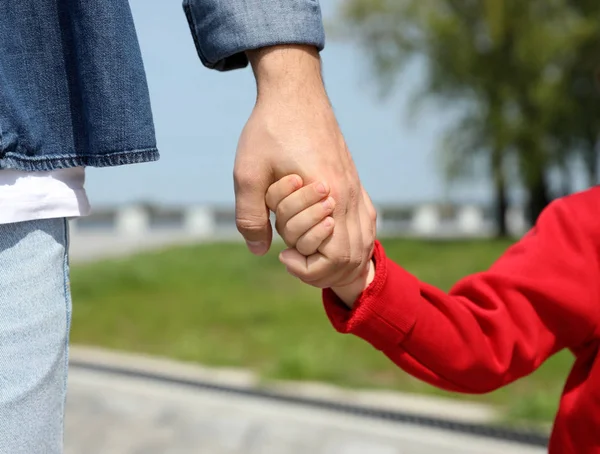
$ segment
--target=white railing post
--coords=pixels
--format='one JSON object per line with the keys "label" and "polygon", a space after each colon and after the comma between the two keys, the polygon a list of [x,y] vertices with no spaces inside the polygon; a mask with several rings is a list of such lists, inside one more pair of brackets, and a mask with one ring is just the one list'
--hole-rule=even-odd
{"label": "white railing post", "polygon": [[142,235],[148,231],[149,227],[149,214],[142,206],[129,206],[118,210],[116,216],[116,226],[118,233],[129,236]]}

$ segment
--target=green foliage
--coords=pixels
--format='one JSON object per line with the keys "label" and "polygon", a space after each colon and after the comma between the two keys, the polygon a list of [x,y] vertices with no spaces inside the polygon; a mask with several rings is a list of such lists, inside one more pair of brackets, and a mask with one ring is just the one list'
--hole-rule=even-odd
{"label": "green foliage", "polygon": [[496,205],[506,204],[506,189],[509,184],[507,165],[511,162],[517,163],[519,182],[529,192],[530,220],[534,220],[552,197],[547,177],[551,171],[561,171],[565,180],[570,179],[569,166],[574,156],[582,156],[589,171],[589,185],[597,183],[598,161],[597,154],[600,100],[597,80],[600,52],[600,3],[587,0],[348,0],[340,6],[341,23],[346,31],[346,38],[356,40],[365,48],[372,61],[374,71],[383,86],[390,88],[396,78],[414,57],[425,58],[426,77],[417,98],[431,97],[446,105],[465,105],[463,116],[454,122],[440,143],[448,178],[466,178],[481,170],[472,164],[481,160],[487,162],[496,193]]}

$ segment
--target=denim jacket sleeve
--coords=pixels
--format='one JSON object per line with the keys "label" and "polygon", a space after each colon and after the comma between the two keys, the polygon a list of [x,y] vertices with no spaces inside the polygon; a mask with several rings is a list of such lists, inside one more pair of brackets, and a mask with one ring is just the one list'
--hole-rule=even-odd
{"label": "denim jacket sleeve", "polygon": [[304,44],[315,45],[320,51],[324,46],[325,38],[319,0],[184,0],[183,4],[200,59],[206,67],[222,71],[246,67],[248,62],[244,51],[279,44]]}

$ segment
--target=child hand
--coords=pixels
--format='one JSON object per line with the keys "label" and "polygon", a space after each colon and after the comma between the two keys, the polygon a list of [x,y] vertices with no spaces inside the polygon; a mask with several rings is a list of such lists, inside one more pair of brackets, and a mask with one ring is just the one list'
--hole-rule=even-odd
{"label": "child hand", "polygon": [[276,229],[288,247],[294,249],[303,256],[307,257],[316,253],[323,242],[333,233],[334,221],[331,216],[335,206],[335,200],[329,196],[329,188],[325,183],[319,182],[304,186],[301,178],[296,175],[288,175],[270,186],[266,195],[266,201],[268,208],[276,214]]}
{"label": "child hand", "polygon": [[[327,258],[317,251],[320,245],[332,235],[334,224],[333,219],[330,215],[335,207],[335,202],[329,195],[329,187],[324,183],[316,183],[303,187],[301,178],[296,175],[288,175],[272,185],[267,192],[266,203],[270,210],[276,212],[276,229],[290,249],[282,252],[280,259],[292,275],[311,285],[324,287],[318,283],[325,277],[322,270]],[[351,307],[362,291],[372,282],[375,273],[374,264],[370,260],[367,265],[356,279],[347,285],[333,288],[343,302]]]}

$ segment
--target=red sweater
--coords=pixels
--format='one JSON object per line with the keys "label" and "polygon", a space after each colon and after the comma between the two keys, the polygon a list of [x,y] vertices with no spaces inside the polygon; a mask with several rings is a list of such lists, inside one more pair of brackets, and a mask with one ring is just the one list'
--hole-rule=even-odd
{"label": "red sweater", "polygon": [[598,355],[600,330],[600,186],[556,201],[544,211],[533,229],[508,251],[487,271],[469,276],[460,281],[447,293],[420,281],[386,257],[382,247],[378,242],[375,251],[376,275],[373,282],[358,299],[352,311],[348,310],[330,289],[323,292],[326,312],[338,332],[355,334],[370,343],[405,371],[440,388],[467,393],[486,393],[534,372],[549,356],[568,347],[577,359],[563,392],[550,443],[550,454],[581,454],[600,453],[600,359]]}

